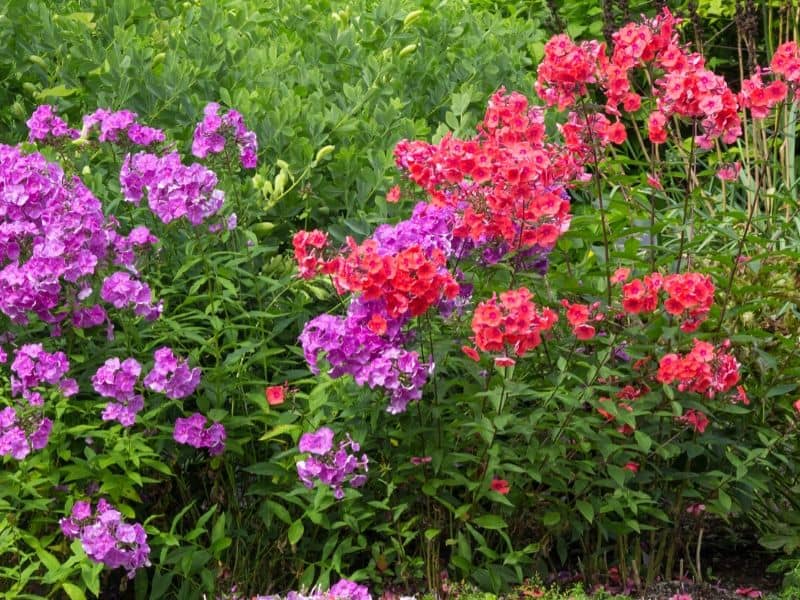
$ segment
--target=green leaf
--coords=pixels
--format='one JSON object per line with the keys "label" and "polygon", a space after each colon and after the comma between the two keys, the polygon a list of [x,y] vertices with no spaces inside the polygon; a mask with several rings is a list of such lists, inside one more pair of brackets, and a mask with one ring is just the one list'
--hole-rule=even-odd
{"label": "green leaf", "polygon": [[62,589],[64,590],[71,600],[86,600],[86,597],[83,591],[79,587],[72,583],[68,582],[62,582]]}
{"label": "green leaf", "polygon": [[478,517],[473,520],[476,525],[485,529],[503,529],[507,527],[506,523],[500,516],[487,514]]}
{"label": "green leaf", "polygon": [[304,532],[304,527],[301,519],[298,519],[293,522],[288,531],[288,538],[289,542],[293,545],[297,543],[301,538]]}
{"label": "green leaf", "polygon": [[43,100],[50,97],[67,97],[81,91],[77,88],[68,88],[63,85],[59,85],[51,88],[44,89],[36,93],[37,100]]}
{"label": "green leaf", "polygon": [[579,511],[589,523],[593,523],[594,514],[594,510],[592,505],[590,502],[583,500],[579,500],[575,503]]}
{"label": "green leaf", "polygon": [[558,524],[561,520],[561,514],[557,511],[549,511],[543,515],[543,524],[547,527],[552,527]]}

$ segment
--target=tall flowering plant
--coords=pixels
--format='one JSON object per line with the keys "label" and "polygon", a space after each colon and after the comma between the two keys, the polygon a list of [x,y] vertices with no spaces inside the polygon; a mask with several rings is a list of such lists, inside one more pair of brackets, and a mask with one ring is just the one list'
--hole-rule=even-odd
{"label": "tall flowering plant", "polygon": [[[298,338],[311,372],[380,392],[360,395],[355,417],[367,448],[379,448],[387,434],[396,448],[369,457],[394,472],[392,487],[425,518],[416,542],[430,587],[437,587],[445,565],[494,589],[523,577],[523,566],[542,560],[565,564],[578,551],[586,578],[597,580],[612,572],[622,587],[643,587],[659,576],[672,577],[702,522],[684,515],[696,505],[727,520],[756,498],[765,476],[755,458],[770,455],[791,430],[773,428],[742,454],[730,453],[731,435],[755,416],[740,351],[725,335],[732,282],[741,272],[741,245],[729,271],[697,258],[687,224],[693,220],[700,175],[697,164],[707,150],[738,141],[744,118],[760,119],[796,99],[789,64],[797,51],[792,42],[778,48],[768,84],[751,78],[738,94],[679,38],[680,22],[667,10],[616,31],[611,46],[556,36],[546,44],[535,88],[545,108],[502,88],[493,95],[475,136],[464,140],[447,133],[436,143],[402,140],[394,150],[404,183],[388,192],[387,202],[413,201],[410,218],[381,226],[363,240],[336,241],[322,230],[300,231],[292,239],[300,278],[326,278],[343,301],[342,311],[310,319]],[[668,164],[660,149],[670,143],[685,166],[684,196],[674,203],[664,189]],[[629,135],[637,134],[647,170],[628,174],[612,160]],[[551,107],[563,112],[552,129],[546,126]],[[299,460],[298,474],[308,484],[307,459]],[[694,578],[703,578],[699,559],[690,565]],[[650,228],[631,227],[639,212]],[[753,218],[749,214],[742,236],[746,240]],[[476,569],[476,549],[486,558]],[[378,486],[367,481],[363,494]]]}
{"label": "tall flowering plant", "polygon": [[[83,117],[82,127],[71,127],[50,104],[38,107],[28,121],[30,144],[0,145],[0,331],[0,454],[7,466],[0,480],[4,493],[2,521],[13,530],[52,541],[59,530],[83,559],[22,560],[32,577],[46,566],[51,575],[39,574],[72,595],[78,575],[93,594],[112,583],[120,567],[130,579],[152,564],[151,547],[164,547],[159,526],[138,522],[136,518],[152,517],[146,498],[158,495],[147,488],[171,480],[180,456],[208,460],[224,453],[227,437],[223,418],[228,411],[215,410],[211,415],[202,395],[202,368],[195,366],[199,353],[165,345],[158,327],[167,310],[156,268],[159,254],[189,233],[199,240],[218,244],[234,234],[237,220],[215,171],[198,162],[187,163],[162,131],[142,124],[134,112],[100,109]],[[230,110],[215,126],[216,105],[211,104],[195,134],[194,154],[201,158],[235,147],[244,170],[256,167],[257,141],[239,113]],[[89,161],[100,159],[102,174],[111,166],[118,168],[120,197],[114,198],[115,185],[100,185]],[[33,530],[21,529],[27,521],[36,524]],[[13,510],[26,516],[16,521]]]}

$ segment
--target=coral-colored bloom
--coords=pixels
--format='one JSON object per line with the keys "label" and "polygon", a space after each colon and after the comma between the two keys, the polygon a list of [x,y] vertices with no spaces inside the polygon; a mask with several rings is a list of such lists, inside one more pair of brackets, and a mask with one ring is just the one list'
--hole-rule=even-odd
{"label": "coral-colored bloom", "polygon": [[395,203],[399,201],[401,193],[399,186],[393,186],[389,191],[386,196],[386,201],[389,203]]}
{"label": "coral-colored bloom", "polygon": [[462,352],[469,358],[477,363],[480,359],[478,352],[473,348],[465,345],[461,347]]}
{"label": "coral-colored bloom", "polygon": [[703,434],[709,423],[710,422],[704,413],[693,409],[688,409],[685,414],[678,418],[678,420],[690,426],[698,433]]}
{"label": "coral-colored bloom", "polygon": [[274,406],[282,404],[284,402],[287,389],[286,384],[278,386],[268,386],[265,390],[265,396],[269,405]]}
{"label": "coral-colored bloom", "polygon": [[622,283],[626,281],[629,277],[631,273],[631,269],[625,267],[617,268],[611,277],[609,281],[613,284]]}
{"label": "coral-colored bloom", "polygon": [[633,461],[629,461],[623,468],[623,469],[631,471],[633,473],[637,473],[640,467],[639,463]]}
{"label": "coral-colored bloom", "polygon": [[510,490],[510,486],[507,480],[496,478],[494,478],[491,483],[490,486],[491,489],[496,492],[503,495],[507,495]]}

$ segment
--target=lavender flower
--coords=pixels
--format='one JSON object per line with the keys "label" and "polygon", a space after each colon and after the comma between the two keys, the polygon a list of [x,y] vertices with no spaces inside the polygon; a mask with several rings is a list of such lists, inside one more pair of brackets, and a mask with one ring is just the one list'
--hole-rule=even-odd
{"label": "lavender flower", "polygon": [[26,123],[29,129],[29,142],[45,141],[49,138],[65,138],[75,139],[79,137],[79,133],[76,129],[69,128],[65,121],[56,115],[53,105],[40,105],[32,114],[30,118]]}
{"label": "lavender flower", "polygon": [[192,154],[201,159],[213,154],[218,154],[222,152],[229,141],[238,147],[240,161],[243,167],[249,169],[255,168],[257,163],[257,139],[253,132],[246,129],[242,115],[233,109],[221,116],[219,114],[220,106],[216,103],[209,103],[204,110],[204,118],[197,126],[194,133],[192,148]]}
{"label": "lavender flower", "polygon": [[302,435],[298,447],[301,452],[308,452],[312,455],[296,463],[298,475],[305,486],[313,489],[314,483],[318,480],[332,488],[336,499],[342,499],[344,495],[343,484],[348,483],[353,488],[359,487],[366,482],[366,473],[368,469],[368,457],[364,453],[359,460],[354,453],[360,451],[360,445],[347,434],[344,440],[339,441],[338,449],[333,446],[334,432],[326,426],[313,433],[306,433]]}
{"label": "lavender flower", "polygon": [[71,539],[79,538],[82,546],[88,557],[95,562],[104,564],[111,568],[125,567],[129,579],[133,578],[137,569],[150,565],[149,556],[150,551],[145,530],[140,523],[129,524],[124,521],[120,512],[104,499],[100,499],[93,513],[90,503],[83,501],[76,502],[69,517],[62,518],[59,523],[65,536]]}
{"label": "lavender flower", "polygon": [[141,125],[136,121],[137,115],[129,110],[113,111],[101,108],[83,118],[84,135],[88,135],[93,129],[100,127],[99,142],[123,143],[126,139],[120,137],[123,133],[127,133],[127,140],[139,146],[149,146],[155,143],[163,142],[165,138],[164,133],[160,130]]}
{"label": "lavender flower", "polygon": [[192,446],[196,448],[208,448],[210,456],[221,454],[224,450],[226,435],[225,427],[220,423],[214,423],[205,429],[206,421],[206,417],[200,413],[195,413],[187,418],[178,418],[176,420],[173,432],[173,439],[178,443]]}
{"label": "lavender flower", "polygon": [[120,172],[120,182],[126,200],[138,204],[147,190],[149,209],[165,224],[184,217],[193,225],[198,226],[206,219],[220,211],[224,201],[224,192],[215,188],[218,182],[214,172],[196,163],[186,166],[181,163],[180,156],[176,151],[161,157],[146,153],[139,153],[126,156]]}
{"label": "lavender flower", "polygon": [[154,357],[155,361],[153,368],[144,380],[145,387],[154,391],[164,393],[168,398],[175,399],[183,398],[192,394],[200,383],[200,368],[190,369],[186,360],[177,358],[169,347],[163,347],[155,351]]}

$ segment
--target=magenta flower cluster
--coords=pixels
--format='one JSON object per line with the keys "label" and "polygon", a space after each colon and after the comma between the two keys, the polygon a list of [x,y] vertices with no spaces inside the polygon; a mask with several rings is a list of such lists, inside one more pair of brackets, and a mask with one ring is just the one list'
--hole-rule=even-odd
{"label": "magenta flower cluster", "polygon": [[192,148],[192,155],[202,159],[210,155],[222,153],[229,142],[237,147],[241,163],[244,168],[251,169],[255,168],[257,164],[257,141],[255,133],[246,129],[242,115],[233,109],[222,115],[219,115],[220,105],[216,103],[209,103],[204,110],[204,118],[197,126],[194,133]]}
{"label": "magenta flower cluster", "polygon": [[112,399],[116,402],[109,402],[103,411],[102,416],[103,421],[115,420],[125,427],[130,427],[135,423],[136,415],[144,406],[143,395],[135,393],[135,387],[141,372],[142,368],[139,362],[132,358],[128,358],[123,361],[116,357],[109,359],[97,370],[92,378],[92,384],[94,389],[100,396]]}
{"label": "magenta flower cluster", "polygon": [[167,224],[184,216],[192,225],[198,226],[205,220],[219,212],[224,202],[224,192],[216,188],[218,180],[214,172],[197,163],[187,166],[182,164],[180,156],[176,151],[162,156],[142,152],[126,156],[120,172],[120,184],[126,200],[138,205],[146,190],[149,209],[164,223]]}
{"label": "magenta flower cluster", "polygon": [[79,539],[84,550],[89,558],[97,563],[101,563],[113,569],[121,567],[127,571],[128,578],[133,578],[137,569],[150,565],[149,557],[150,549],[147,543],[147,535],[142,525],[138,523],[129,524],[124,521],[120,512],[101,497],[94,512],[90,503],[84,500],[74,503],[70,516],[60,519],[60,527],[65,536],[71,539]]}
{"label": "magenta flower cluster", "polygon": [[[313,590],[308,593],[293,591],[288,592],[284,597],[277,595],[254,596],[252,600],[372,600],[372,596],[367,587],[346,579],[342,579],[325,592]],[[237,596],[233,596],[231,600],[239,600]]]}
{"label": "magenta flower cluster", "polygon": [[165,138],[163,131],[140,124],[136,120],[137,114],[128,110],[115,111],[99,108],[93,113],[83,117],[83,135],[87,136],[95,129],[99,129],[98,141],[122,144],[127,141],[137,145],[145,147],[157,143],[163,142]]}
{"label": "magenta flower cluster", "polygon": [[56,115],[54,108],[50,105],[41,105],[34,111],[29,119],[26,123],[29,130],[29,141],[33,143],[39,141],[48,141],[49,139],[66,138],[75,139],[79,137],[80,133],[75,129],[69,127],[65,121]]}
{"label": "magenta flower cluster", "polygon": [[344,495],[343,485],[347,483],[354,488],[360,487],[366,482],[368,467],[368,458],[366,454],[362,454],[360,458],[353,454],[360,450],[360,445],[347,434],[344,439],[339,442],[338,447],[333,447],[334,433],[329,427],[323,427],[313,433],[305,433],[301,436],[298,446],[300,452],[311,454],[306,458],[296,463],[299,478],[306,487],[313,488],[315,482],[319,481],[332,488],[336,499],[342,499]]}
{"label": "magenta flower cluster", "polygon": [[178,399],[186,397],[193,393],[199,384],[201,372],[199,368],[190,369],[186,360],[177,358],[169,347],[162,347],[155,351],[154,356],[155,364],[144,380],[144,386],[153,391],[163,393],[170,399]]}
{"label": "magenta flower cluster", "polygon": [[0,410],[0,456],[10,456],[17,460],[22,460],[33,450],[39,450],[46,446],[53,424],[51,420],[23,409],[10,406]]}
{"label": "magenta flower cluster", "polygon": [[75,306],[80,300],[77,295],[102,263],[107,262],[113,227],[104,217],[101,204],[77,178],[67,180],[61,168],[37,153],[25,154],[17,147],[0,145],[0,287],[4,292],[0,297],[0,310],[17,324],[27,324],[30,312],[46,322],[56,325],[70,313],[62,309],[64,305]]}
{"label": "magenta flower cluster", "polygon": [[135,314],[143,317],[147,320],[155,320],[160,316],[163,306],[161,302],[154,304],[150,287],[146,284],[133,277],[127,272],[119,271],[107,276],[103,281],[100,294],[101,298],[116,308],[121,309],[132,306]]}
{"label": "magenta flower cluster", "polygon": [[198,448],[207,448],[210,455],[218,455],[224,451],[226,436],[226,431],[223,425],[217,422],[206,428],[207,418],[200,413],[194,413],[190,417],[176,419],[173,432],[173,437],[176,442]]}

